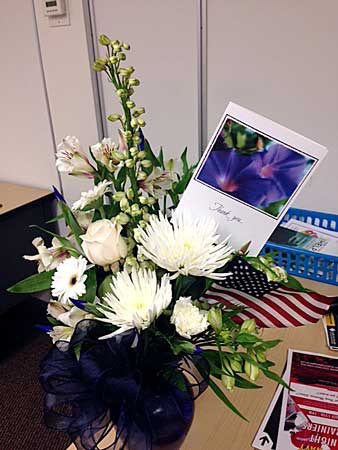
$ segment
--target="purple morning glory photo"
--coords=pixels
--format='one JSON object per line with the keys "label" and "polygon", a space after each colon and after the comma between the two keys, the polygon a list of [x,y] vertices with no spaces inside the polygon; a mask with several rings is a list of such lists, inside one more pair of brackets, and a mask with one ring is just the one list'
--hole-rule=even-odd
{"label": "purple morning glory photo", "polygon": [[[299,185],[314,163],[313,159],[271,139],[256,134],[253,139],[261,144],[255,146],[250,142],[250,148],[236,147],[236,136],[232,138],[228,129],[226,133],[222,130],[198,174],[197,179],[221,192],[277,217],[287,202]],[[252,140],[252,130],[239,125],[241,134],[240,143],[247,143],[245,133],[249,134]],[[233,143],[233,147],[229,148],[229,142]],[[227,142],[222,141],[226,134]],[[237,137],[239,132],[237,127],[236,132]],[[262,148],[261,142],[266,146]]]}

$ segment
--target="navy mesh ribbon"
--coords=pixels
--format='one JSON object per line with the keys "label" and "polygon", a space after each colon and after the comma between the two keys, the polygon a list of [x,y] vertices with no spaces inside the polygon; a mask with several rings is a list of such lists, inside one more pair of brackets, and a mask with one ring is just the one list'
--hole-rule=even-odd
{"label": "navy mesh ribbon", "polygon": [[98,340],[99,335],[98,322],[91,320],[83,320],[77,326],[70,343],[62,341],[56,343],[41,363],[39,379],[46,393],[44,417],[47,427],[68,433],[78,450],[96,450],[99,443],[115,427],[115,441],[109,443],[105,450],[122,450],[128,446],[128,450],[151,450],[154,444],[159,445],[174,442],[185,434],[192,420],[194,407],[194,400],[207,386],[206,375],[208,371],[208,364],[199,352],[184,360],[184,368],[181,361],[169,362],[168,366],[173,376],[178,373],[185,376],[180,378],[186,383],[187,389],[180,389],[166,377],[155,378],[147,385],[142,382],[143,372],[139,369],[140,343],[135,330],[106,340]]}

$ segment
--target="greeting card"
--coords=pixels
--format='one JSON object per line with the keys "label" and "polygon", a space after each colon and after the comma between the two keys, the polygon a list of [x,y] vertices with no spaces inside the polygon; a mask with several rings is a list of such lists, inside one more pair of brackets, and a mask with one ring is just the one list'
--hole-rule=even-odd
{"label": "greeting card", "polygon": [[231,234],[231,243],[237,250],[245,242],[251,241],[250,254],[257,255],[294,200],[326,154],[326,148],[272,121],[233,103],[229,104],[178,206],[177,211],[188,210],[196,217],[211,216],[217,221],[221,235],[225,237]]}

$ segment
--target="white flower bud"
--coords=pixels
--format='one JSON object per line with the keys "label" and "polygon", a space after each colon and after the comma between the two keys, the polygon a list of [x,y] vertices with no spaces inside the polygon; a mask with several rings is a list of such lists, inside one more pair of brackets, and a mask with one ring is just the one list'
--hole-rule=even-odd
{"label": "white flower bud", "polygon": [[128,188],[126,191],[127,198],[130,200],[132,200],[134,197],[134,192],[132,188]]}
{"label": "white flower bud", "polygon": [[122,225],[126,225],[129,221],[129,216],[127,214],[123,213],[119,213],[115,218],[115,221],[120,224]]}
{"label": "white flower bud", "polygon": [[121,119],[121,115],[119,114],[111,114],[106,118],[110,121],[113,122],[117,121]]}
{"label": "white flower bud", "polygon": [[152,166],[152,162],[149,160],[145,159],[141,161],[141,163],[142,167],[147,168],[153,167]]}
{"label": "white flower bud", "polygon": [[140,85],[140,81],[139,80],[134,78],[130,78],[129,81],[129,86],[138,86]]}
{"label": "white flower bud", "polygon": [[125,198],[123,198],[120,202],[120,207],[121,211],[127,211],[129,207],[129,203],[127,199]]}
{"label": "white flower bud", "polygon": [[126,167],[129,168],[129,169],[134,167],[134,163],[133,159],[127,159],[125,162]]}
{"label": "white flower bud", "polygon": [[131,267],[138,267],[138,263],[137,259],[133,256],[128,256],[125,261],[126,264]]}
{"label": "white flower bud", "polygon": [[106,46],[110,45],[110,39],[105,35],[103,34],[99,36],[98,40],[101,45]]}
{"label": "white flower bud", "polygon": [[130,100],[129,99],[126,103],[127,107],[130,109],[134,108],[135,106],[135,102]]}
{"label": "white flower bud", "polygon": [[119,192],[117,192],[113,194],[113,199],[116,201],[120,201],[125,198],[125,193],[121,191]]}
{"label": "white flower bud", "polygon": [[133,157],[137,155],[138,151],[137,147],[130,147],[129,151],[131,156]]}
{"label": "white flower bud", "polygon": [[142,127],[143,127],[147,124],[146,123],[143,119],[138,119],[137,121],[139,126]]}
{"label": "white flower bud", "polygon": [[138,127],[138,120],[134,118],[132,118],[131,121],[131,126],[134,128]]}
{"label": "white flower bud", "polygon": [[117,95],[121,98],[127,96],[127,91],[124,89],[118,89],[116,92]]}
{"label": "white flower bud", "polygon": [[148,203],[149,205],[153,205],[158,201],[153,197],[148,197]]}
{"label": "white flower bud", "polygon": [[244,370],[249,379],[253,381],[256,381],[259,375],[259,373],[260,371],[258,366],[250,363],[251,362],[245,361],[244,366]]}
{"label": "white flower bud", "polygon": [[141,196],[140,195],[139,200],[142,205],[146,205],[148,200],[147,197],[143,196]]}
{"label": "white flower bud", "polygon": [[246,319],[242,324],[240,330],[240,332],[245,332],[251,334],[255,332],[256,330],[256,323],[254,319]]}
{"label": "white flower bud", "polygon": [[146,228],[148,225],[148,223],[144,220],[140,220],[139,222],[139,226],[142,228]]}
{"label": "white flower bud", "polygon": [[134,217],[137,216],[141,214],[141,211],[138,204],[134,204],[131,206],[131,210],[130,214]]}
{"label": "white flower bud", "polygon": [[147,178],[147,174],[143,171],[139,171],[137,178],[138,180],[142,181],[146,179]]}
{"label": "white flower bud", "polygon": [[226,389],[230,391],[233,390],[233,389],[235,385],[235,378],[232,376],[225,375],[223,374],[221,378],[222,382]]}
{"label": "white flower bud", "polygon": [[214,330],[218,333],[222,330],[223,324],[222,317],[222,313],[221,309],[217,308],[211,308],[208,314],[208,321]]}
{"label": "white flower bud", "polygon": [[138,136],[134,136],[133,139],[133,143],[137,145],[138,145],[142,142],[140,137]]}
{"label": "white flower bud", "polygon": [[122,47],[126,50],[130,50],[130,45],[129,44],[124,42],[123,44],[122,42]]}
{"label": "white flower bud", "polygon": [[146,152],[142,150],[143,151],[139,151],[137,155],[138,159],[141,160],[145,158],[146,156]]}
{"label": "white flower bud", "polygon": [[131,139],[133,135],[131,131],[129,130],[128,130],[123,133],[125,138],[128,140]]}

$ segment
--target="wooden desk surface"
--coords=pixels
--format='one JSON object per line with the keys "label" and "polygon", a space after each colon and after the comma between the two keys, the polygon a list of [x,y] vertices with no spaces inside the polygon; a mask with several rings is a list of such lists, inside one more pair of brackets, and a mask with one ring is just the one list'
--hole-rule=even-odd
{"label": "wooden desk surface", "polygon": [[50,194],[51,193],[49,190],[37,188],[14,184],[10,183],[0,182],[0,215],[8,212]]}
{"label": "wooden desk surface", "polygon": [[[236,416],[224,406],[209,388],[196,402],[194,421],[188,434],[180,450],[252,450],[251,444],[276,389],[276,383],[261,377],[258,381],[264,388],[257,390],[235,390],[227,395],[250,422],[244,421]],[[282,343],[268,353],[270,359],[276,363],[275,369],[280,375],[286,363],[287,352],[289,348],[327,354],[329,355],[338,356],[337,352],[330,351],[326,345],[322,323],[318,321],[316,325],[295,328],[277,329],[264,329],[263,336],[267,339],[283,339]],[[338,287],[311,282],[301,279],[302,283],[308,287],[329,295],[338,295]],[[72,444],[67,450],[76,450]]]}

